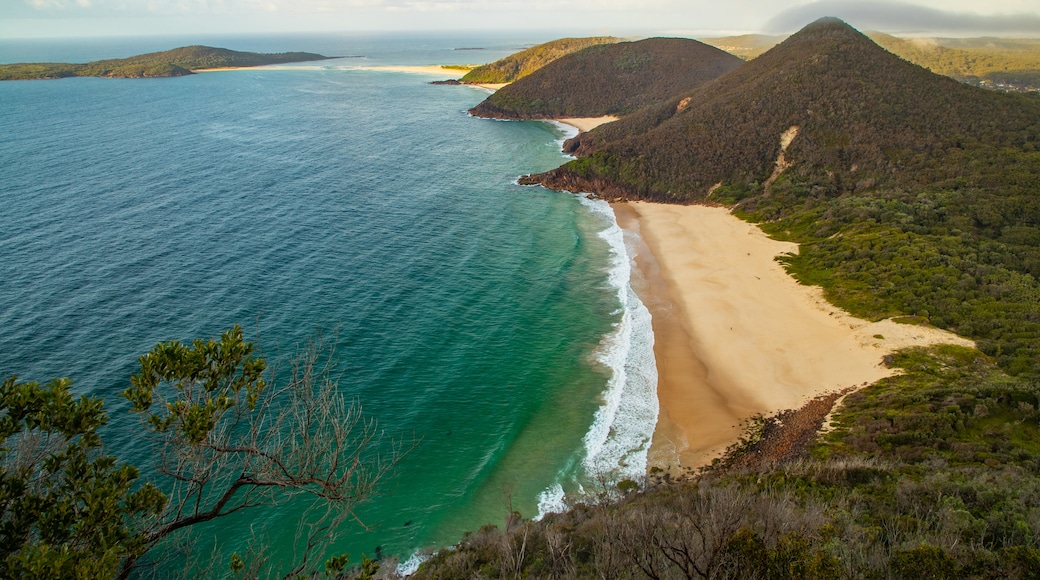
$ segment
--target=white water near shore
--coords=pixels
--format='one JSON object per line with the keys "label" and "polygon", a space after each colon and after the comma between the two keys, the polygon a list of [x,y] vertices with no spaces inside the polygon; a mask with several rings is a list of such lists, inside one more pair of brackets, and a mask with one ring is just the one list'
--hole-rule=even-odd
{"label": "white water near shore", "polygon": [[[548,122],[562,132],[562,136],[555,141],[559,151],[562,151],[563,145],[567,140],[577,136],[580,131],[577,127],[557,120],[549,120]],[[575,159],[575,157],[569,154],[563,153],[563,157],[567,159]]]}
{"label": "white water near shore", "polygon": [[[538,499],[538,520],[548,513],[557,513],[567,509],[570,501],[580,501],[585,489],[583,485],[594,482],[612,485],[624,480],[641,481],[646,474],[649,452],[659,412],[657,393],[657,371],[653,348],[654,339],[650,312],[635,293],[631,283],[633,259],[625,240],[625,233],[620,227],[609,203],[586,196],[579,196],[583,206],[602,220],[606,227],[597,234],[610,248],[610,265],[606,280],[618,295],[621,318],[604,338],[594,355],[595,361],[610,370],[610,378],[593,422],[583,440],[585,449],[577,496],[568,498],[563,480],[543,490]],[[554,145],[561,151],[564,142],[580,133],[578,127],[559,121],[547,120],[562,133]],[[564,158],[573,159],[571,155],[563,154]]]}
{"label": "white water near shore", "polygon": [[624,233],[618,225],[613,211],[606,201],[583,198],[583,204],[591,210],[609,220],[610,226],[599,234],[611,247],[612,265],[608,280],[616,290],[623,309],[621,320],[611,334],[607,336],[597,353],[597,360],[611,369],[612,373],[602,405],[590,430],[585,437],[586,455],[583,465],[588,476],[616,481],[624,479],[640,480],[647,469],[647,455],[657,419],[659,408],[656,394],[657,372],[653,351],[653,335],[649,311],[636,294],[631,285],[632,261],[625,244]]}
{"label": "white water near shore", "polygon": [[[610,246],[611,258],[608,282],[617,291],[621,318],[609,334],[605,336],[594,356],[596,361],[609,369],[611,375],[593,423],[584,438],[585,454],[582,463],[581,480],[586,483],[594,482],[612,485],[624,480],[641,481],[646,474],[649,451],[658,417],[659,407],[656,389],[658,376],[653,348],[654,340],[650,312],[635,293],[631,283],[632,259],[625,242],[624,231],[619,227],[612,208],[606,201],[583,197],[582,204],[605,221],[607,227],[598,234]],[[548,513],[555,513],[568,509],[568,499],[580,501],[584,488],[580,483],[578,497],[567,498],[561,483],[549,487],[540,494],[538,520]]]}

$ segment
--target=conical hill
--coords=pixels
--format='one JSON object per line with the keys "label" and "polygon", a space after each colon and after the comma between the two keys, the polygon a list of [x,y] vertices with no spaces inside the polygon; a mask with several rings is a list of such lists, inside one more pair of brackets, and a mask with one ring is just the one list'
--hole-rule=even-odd
{"label": "conical hill", "polygon": [[741,59],[708,45],[693,40],[677,38],[651,38],[641,41],[593,46],[565,56],[499,90],[469,112],[477,116],[514,119],[584,117],[626,114],[696,88],[741,65]]}

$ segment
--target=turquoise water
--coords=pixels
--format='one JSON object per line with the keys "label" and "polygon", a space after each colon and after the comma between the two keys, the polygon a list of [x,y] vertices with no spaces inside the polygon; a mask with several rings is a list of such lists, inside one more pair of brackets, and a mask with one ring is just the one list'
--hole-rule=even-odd
{"label": "turquoise water", "polygon": [[[308,50],[359,57],[291,67],[202,74],[176,79],[81,79],[0,83],[0,319],[0,373],[34,381],[70,375],[80,391],[103,397],[114,420],[106,434],[114,452],[147,468],[149,452],[135,436],[136,423],[116,394],[126,387],[137,357],[159,341],[212,337],[235,323],[245,326],[269,359],[280,359],[320,331],[336,331],[341,392],[357,399],[390,436],[418,443],[374,497],[343,528],[335,550],[407,558],[421,548],[447,546],[486,523],[501,524],[510,508],[532,517],[606,481],[642,474],[656,411],[649,317],[628,286],[629,257],[608,205],[576,196],[515,185],[516,176],[560,165],[559,141],[566,131],[545,122],[500,122],[471,118],[464,112],[487,95],[471,87],[427,85],[433,77],[367,67],[492,60],[523,46],[523,39],[373,37],[258,40],[229,47],[247,50]],[[290,558],[300,505],[291,503],[252,512],[207,531],[226,552],[243,549],[251,527],[272,531],[268,553],[276,560]],[[25,60],[45,49],[52,59],[80,61],[135,53],[131,41],[122,54],[105,46],[0,45],[0,61]],[[489,45],[481,54],[451,49]]]}

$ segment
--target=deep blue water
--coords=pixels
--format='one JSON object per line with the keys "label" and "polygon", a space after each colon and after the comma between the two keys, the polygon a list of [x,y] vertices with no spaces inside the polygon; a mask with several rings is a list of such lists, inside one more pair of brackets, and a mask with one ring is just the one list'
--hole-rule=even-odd
{"label": "deep blue water", "polygon": [[[150,455],[117,393],[127,386],[137,358],[159,341],[214,337],[233,324],[242,324],[270,360],[281,360],[319,332],[336,335],[341,392],[357,399],[389,435],[417,443],[375,499],[356,510],[368,530],[348,520],[336,551],[407,557],[423,546],[445,546],[485,523],[501,523],[511,507],[530,517],[604,472],[616,478],[645,470],[645,447],[656,416],[648,319],[627,286],[628,258],[608,205],[565,194],[514,185],[517,176],[558,166],[561,129],[543,122],[500,122],[471,118],[464,112],[487,95],[471,87],[428,85],[434,77],[364,67],[492,60],[543,38],[441,37],[376,36],[250,39],[230,48],[268,51],[307,50],[358,57],[285,68],[210,73],[172,79],[74,79],[0,83],[0,374],[34,381],[69,375],[80,391],[105,398],[113,422],[105,433],[113,452],[147,468]],[[172,47],[122,41],[0,43],[0,61],[41,60],[87,61]],[[247,513],[212,531],[226,551],[241,550],[251,523],[274,531],[269,555],[288,559],[300,506],[288,504]],[[452,49],[487,45],[485,52]]]}

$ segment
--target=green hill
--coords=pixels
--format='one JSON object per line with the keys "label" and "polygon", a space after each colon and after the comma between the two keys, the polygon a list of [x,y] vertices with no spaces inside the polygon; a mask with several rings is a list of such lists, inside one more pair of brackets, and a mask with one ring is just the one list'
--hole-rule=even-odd
{"label": "green hill", "polygon": [[882,33],[872,32],[869,37],[883,47],[909,61],[924,67],[938,74],[949,76],[962,81],[987,82],[991,85],[1009,85],[1020,90],[1028,89],[1035,90],[1040,89],[1040,41],[985,39],[902,39]]}
{"label": "green hill", "polygon": [[[913,63],[958,80],[993,88],[1005,88],[1015,90],[1040,90],[1040,39],[1008,39],[988,37],[968,38],[919,38],[905,39],[878,32],[868,32],[867,36],[884,48]],[[757,58],[787,37],[781,36],[751,35],[698,39],[745,59]]]}
{"label": "green hill", "polygon": [[784,40],[788,36],[774,36],[758,34],[743,35],[723,37],[710,37],[698,38],[697,40],[716,47],[746,60],[756,58]]}
{"label": "green hill", "polygon": [[[806,282],[822,284],[836,303],[867,319],[914,314],[979,341],[980,348],[1012,373],[1040,374],[1040,145],[1040,101],[1019,95],[981,90],[932,73],[895,56],[838,20],[815,22],[764,55],[695,90],[578,136],[567,145],[582,158],[556,169],[521,181],[574,191],[591,191],[612,199],[641,199],[677,203],[705,202],[731,204],[773,232],[803,244],[803,251],[789,265]],[[797,132],[782,155],[781,135]]]}
{"label": "green hill", "polygon": [[593,46],[562,57],[527,76],[499,90],[469,112],[475,116],[513,119],[525,118],[592,117],[606,115],[623,115],[699,86],[741,65],[740,59],[713,47],[693,40],[677,38],[653,38],[645,40]]}
{"label": "green hill", "polygon": [[329,59],[319,54],[297,52],[270,54],[234,51],[226,49],[201,46],[188,46],[167,51],[145,54],[127,58],[97,61],[84,64],[62,63],[25,63],[0,65],[0,80],[54,79],[81,76],[124,78],[167,77],[187,75],[198,69],[246,67]]}
{"label": "green hill", "polygon": [[561,57],[594,45],[614,43],[621,40],[614,37],[590,37],[586,38],[565,38],[541,44],[514,54],[489,64],[477,67],[470,71],[459,80],[464,83],[486,83],[490,84],[509,83],[526,76]]}

